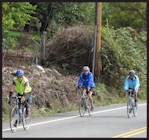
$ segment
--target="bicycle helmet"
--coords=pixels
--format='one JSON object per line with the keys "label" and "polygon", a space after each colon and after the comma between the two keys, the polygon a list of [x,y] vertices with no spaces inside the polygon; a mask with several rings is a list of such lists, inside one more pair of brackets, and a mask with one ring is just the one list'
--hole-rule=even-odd
{"label": "bicycle helmet", "polygon": [[90,70],[88,66],[84,66],[83,69],[83,71],[89,71]]}
{"label": "bicycle helmet", "polygon": [[23,76],[24,75],[24,71],[20,69],[18,71],[17,69],[16,76]]}
{"label": "bicycle helmet", "polygon": [[135,75],[135,71],[134,70],[130,70],[129,73],[129,75]]}

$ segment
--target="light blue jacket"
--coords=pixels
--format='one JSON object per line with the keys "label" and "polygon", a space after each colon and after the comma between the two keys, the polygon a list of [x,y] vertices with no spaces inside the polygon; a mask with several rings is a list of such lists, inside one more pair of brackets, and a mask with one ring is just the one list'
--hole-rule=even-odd
{"label": "light blue jacket", "polygon": [[94,87],[95,87],[93,75],[91,72],[87,72],[89,73],[85,76],[83,71],[80,75],[80,77],[78,83],[78,87],[82,86],[80,85],[83,84],[83,86],[87,87],[91,87],[89,88]]}
{"label": "light blue jacket", "polygon": [[134,90],[138,90],[138,89],[140,85],[139,80],[139,78],[136,74],[135,76],[132,81],[128,75],[126,78],[124,84],[124,90],[128,90],[130,88]]}

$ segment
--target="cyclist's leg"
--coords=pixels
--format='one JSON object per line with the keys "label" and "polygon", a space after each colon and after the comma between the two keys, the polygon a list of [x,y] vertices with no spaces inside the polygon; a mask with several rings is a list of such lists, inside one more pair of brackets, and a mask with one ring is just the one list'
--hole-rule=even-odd
{"label": "cyclist's leg", "polygon": [[82,95],[85,95],[86,93],[86,88],[82,88]]}
{"label": "cyclist's leg", "polygon": [[30,101],[29,100],[30,94],[28,93],[27,92],[25,98],[27,99],[25,101],[26,113],[28,116],[29,104]]}
{"label": "cyclist's leg", "polygon": [[137,105],[138,94],[138,90],[135,90],[134,93],[135,105]]}
{"label": "cyclist's leg", "polygon": [[134,93],[134,98],[137,103],[138,91],[138,90],[135,90]]}
{"label": "cyclist's leg", "polygon": [[93,108],[93,100],[92,95],[93,91],[91,89],[88,93],[89,100],[91,104],[91,108],[93,111],[94,106]]}
{"label": "cyclist's leg", "polygon": [[141,87],[139,85],[138,92],[137,96],[138,95],[139,98],[141,91]]}

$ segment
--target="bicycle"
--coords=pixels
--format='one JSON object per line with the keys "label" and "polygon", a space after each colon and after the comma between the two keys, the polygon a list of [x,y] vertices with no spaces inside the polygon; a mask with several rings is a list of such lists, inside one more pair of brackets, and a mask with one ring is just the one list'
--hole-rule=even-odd
{"label": "bicycle", "polygon": [[137,112],[138,108],[136,104],[135,105],[134,95],[134,91],[132,90],[128,90],[128,96],[127,109],[127,115],[129,119],[132,115],[132,111],[135,118],[137,116]]}
{"label": "bicycle", "polygon": [[28,115],[26,112],[25,101],[25,97],[23,96],[16,96],[11,98],[15,98],[15,102],[16,102],[14,107],[12,109],[10,115],[10,127],[12,132],[15,132],[17,129],[19,125],[22,122],[24,130],[28,130],[30,128],[31,118],[31,112],[29,108],[28,111]]}
{"label": "bicycle", "polygon": [[81,117],[84,117],[86,111],[88,111],[88,113],[91,117],[91,112],[90,114],[91,110],[91,104],[89,98],[87,94],[87,90],[86,92],[83,96],[82,92],[82,88],[80,89],[77,88],[76,90],[77,94],[81,95],[81,97],[79,99],[79,113]]}

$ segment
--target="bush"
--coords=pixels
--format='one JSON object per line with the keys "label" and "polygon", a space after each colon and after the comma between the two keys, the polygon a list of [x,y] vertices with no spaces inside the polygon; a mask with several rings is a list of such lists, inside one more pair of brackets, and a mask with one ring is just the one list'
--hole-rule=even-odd
{"label": "bush", "polygon": [[137,75],[139,76],[141,85],[145,88],[146,88],[146,73],[147,67],[146,48],[145,44],[142,40],[142,37],[145,38],[145,34],[140,33],[136,33],[136,31],[130,27],[125,28],[113,29],[107,30],[107,28],[103,28],[102,33],[102,47],[101,51],[102,67],[102,73],[101,71],[102,77],[102,82],[112,87],[114,87],[120,90],[124,89],[123,88],[123,85],[125,78],[128,74],[129,70],[133,69],[135,70]]}

